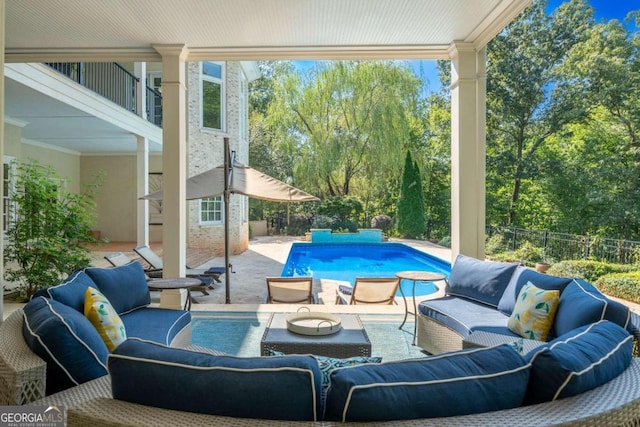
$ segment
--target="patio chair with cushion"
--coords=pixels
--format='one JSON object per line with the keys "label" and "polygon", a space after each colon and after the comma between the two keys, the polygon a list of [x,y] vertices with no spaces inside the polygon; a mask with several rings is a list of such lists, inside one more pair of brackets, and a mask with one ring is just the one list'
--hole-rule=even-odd
{"label": "patio chair with cushion", "polygon": [[[133,250],[150,266],[151,275],[149,277],[156,278],[162,277],[163,262],[161,257],[148,246],[146,245],[136,246]],[[186,265],[186,276],[199,278],[211,288],[213,288],[212,281],[214,280],[219,283],[221,282],[219,276],[224,273],[224,267],[214,267],[207,269],[196,269]]]}
{"label": "patio chair with cushion", "polygon": [[346,285],[340,285],[336,291],[336,304],[347,304],[351,305],[360,304],[385,304],[389,305],[396,304],[395,298],[400,282],[398,278],[356,278],[354,286]]}
{"label": "patio chair with cushion", "polygon": [[[130,263],[136,260],[131,259],[125,254],[121,252],[115,252],[104,256],[105,259],[114,267],[122,266]],[[207,288],[211,285],[212,278],[202,276],[204,277],[197,277],[204,283],[200,286],[193,287],[194,290],[198,290],[204,295],[209,295]],[[162,278],[162,270],[152,269],[148,269],[144,271],[148,278]],[[156,288],[150,288],[150,290],[157,290]],[[192,297],[192,302],[196,302]]]}
{"label": "patio chair with cushion", "polygon": [[267,294],[266,303],[303,303],[318,304],[317,296],[312,289],[312,277],[271,277],[266,279],[267,283]]}

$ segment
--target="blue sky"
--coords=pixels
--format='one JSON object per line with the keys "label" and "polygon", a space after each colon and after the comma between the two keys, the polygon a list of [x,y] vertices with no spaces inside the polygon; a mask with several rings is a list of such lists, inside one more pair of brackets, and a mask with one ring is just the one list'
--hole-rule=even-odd
{"label": "blue sky", "polygon": [[[640,0],[589,0],[589,3],[594,7],[597,20],[607,20],[615,18],[622,22],[630,10],[640,10]],[[412,60],[408,62],[415,74],[425,82],[425,93],[436,92],[440,89],[440,85],[437,74],[436,67],[436,61],[432,60]],[[314,66],[315,61],[294,61],[295,66],[299,71],[303,72]],[[548,0],[547,12],[551,12],[557,8],[560,4],[569,0]],[[627,24],[631,26],[634,24]]]}

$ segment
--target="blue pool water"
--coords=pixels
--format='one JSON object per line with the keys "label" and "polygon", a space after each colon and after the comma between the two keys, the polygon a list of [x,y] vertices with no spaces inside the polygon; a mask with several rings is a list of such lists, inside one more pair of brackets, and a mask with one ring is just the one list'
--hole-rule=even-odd
{"label": "blue pool water", "polygon": [[[407,270],[427,271],[441,273],[448,277],[451,270],[450,263],[400,243],[367,243],[349,244],[339,243],[333,244],[293,243],[281,276],[311,276],[318,278],[348,281],[353,285],[356,277],[394,277],[396,272]],[[427,295],[436,291],[435,285],[428,283],[418,283],[416,287],[416,295]],[[401,283],[403,292],[407,295],[411,295],[413,283],[404,279]]]}

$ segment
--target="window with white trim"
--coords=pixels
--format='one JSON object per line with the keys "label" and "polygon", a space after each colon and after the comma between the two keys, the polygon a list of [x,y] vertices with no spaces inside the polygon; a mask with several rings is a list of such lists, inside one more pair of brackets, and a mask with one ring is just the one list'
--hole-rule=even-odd
{"label": "window with white trim", "polygon": [[225,104],[225,64],[216,62],[201,62],[201,124],[203,128],[218,130],[224,130]]}
{"label": "window with white trim", "polygon": [[224,219],[224,213],[223,211],[224,203],[222,199],[222,195],[217,197],[200,199],[200,224],[204,224],[208,225],[219,224],[223,223]]}
{"label": "window with white trim", "polygon": [[240,85],[240,137],[242,141],[249,141],[248,130],[248,82],[246,76],[241,72]]}
{"label": "window with white trim", "polygon": [[248,197],[241,197],[241,223],[246,223],[247,221],[248,207],[247,203],[248,201]]}
{"label": "window with white trim", "polygon": [[15,208],[11,198],[15,190],[15,179],[16,175],[15,171],[16,167],[16,162],[14,157],[4,156],[3,161],[3,215],[2,222],[3,232],[6,232],[11,222],[15,220]]}

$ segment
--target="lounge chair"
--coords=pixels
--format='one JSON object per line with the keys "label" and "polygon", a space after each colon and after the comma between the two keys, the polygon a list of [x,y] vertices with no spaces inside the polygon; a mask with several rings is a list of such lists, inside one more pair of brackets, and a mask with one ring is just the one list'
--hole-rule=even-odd
{"label": "lounge chair", "polygon": [[115,267],[122,266],[128,264],[133,261],[128,256],[121,252],[115,252],[104,256],[104,257],[111,265]]}
{"label": "lounge chair", "polygon": [[[145,245],[135,247],[133,250],[151,267],[148,271],[152,272],[151,278],[162,277],[163,262],[161,257],[154,252],[149,246]],[[202,275],[210,280],[202,280],[213,289],[212,280],[221,283],[219,276],[224,273],[224,267],[214,267],[207,269],[196,269],[186,266],[186,277],[196,277],[202,279]]]}
{"label": "lounge chair", "polygon": [[336,291],[336,304],[347,304],[351,305],[360,304],[384,304],[391,305],[396,303],[395,298],[400,282],[399,278],[356,278],[354,286],[346,285],[340,285]]}
{"label": "lounge chair", "polygon": [[[130,263],[136,261],[131,259],[125,254],[121,252],[116,252],[103,256],[112,266],[116,267],[125,265]],[[209,295],[207,289],[210,285],[212,279],[210,277],[206,277],[196,277],[204,283],[200,286],[194,286],[193,289],[200,291],[204,295]],[[162,278],[162,270],[156,270],[146,269],[145,274],[150,278]],[[157,289],[150,288],[152,291]],[[194,303],[198,301],[193,300]]]}
{"label": "lounge chair", "polygon": [[318,304],[317,296],[312,290],[312,277],[270,277],[266,279],[267,283],[267,294],[266,303],[305,303]]}

